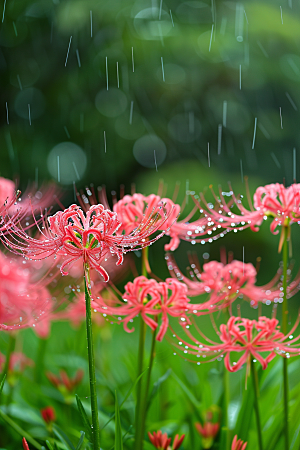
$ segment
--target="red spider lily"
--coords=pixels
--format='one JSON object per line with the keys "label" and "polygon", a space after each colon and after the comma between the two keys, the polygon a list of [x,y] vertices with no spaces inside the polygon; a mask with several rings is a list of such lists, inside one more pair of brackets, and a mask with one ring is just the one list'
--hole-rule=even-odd
{"label": "red spider lily", "polygon": [[[173,211],[166,223],[158,218],[158,230],[165,230],[167,236],[171,236],[171,241],[165,245],[165,250],[169,250],[174,251],[179,245],[181,239],[188,241],[195,245],[200,239],[203,243],[207,241],[212,242],[217,237],[205,237],[204,235],[213,233],[210,229],[207,229],[207,220],[204,216],[192,222],[189,222],[193,217],[198,209],[196,206],[183,220],[175,220],[181,210],[183,211],[185,205],[180,206],[168,198],[162,198],[158,195],[152,194],[148,196],[138,193],[123,196],[119,201],[114,200],[113,210],[118,214],[118,219],[123,223],[119,231],[129,233],[137,227],[151,212],[151,208],[156,208],[161,204],[167,212],[173,210]],[[82,193],[81,196],[77,194],[79,202],[84,210],[91,204],[96,204],[98,201],[93,189],[87,189],[88,197]],[[99,201],[104,204],[106,208],[110,207],[106,196],[105,189],[99,190]],[[222,235],[226,234],[226,230],[223,230]]]}
{"label": "red spider lily", "polygon": [[[258,320],[253,320],[231,316],[226,325],[222,324],[218,333],[221,343],[215,343],[206,337],[206,342],[202,342],[193,336],[189,326],[184,327],[186,333],[191,342],[187,342],[174,333],[181,342],[176,347],[182,349],[184,346],[184,353],[195,354],[197,358],[209,356],[213,356],[212,361],[225,355],[224,362],[226,369],[231,372],[235,372],[239,370],[245,362],[248,364],[247,368],[249,371],[250,356],[259,361],[263,369],[267,368],[268,363],[278,355],[289,358],[300,354],[299,342],[297,347],[293,347],[300,340],[300,335],[294,338],[293,334],[299,323],[299,317],[287,336],[280,331],[278,324],[278,320],[274,318],[270,319],[263,316],[259,317]],[[232,363],[230,358],[232,353],[243,353],[237,362]],[[195,325],[195,330],[203,336],[199,328]]]}
{"label": "red spider lily", "polygon": [[195,427],[198,432],[202,437],[207,438],[214,438],[217,434],[220,428],[220,424],[219,423],[205,422],[203,425],[203,427],[198,421],[196,424],[195,422]]}
{"label": "red spider lily", "polygon": [[50,424],[56,420],[56,414],[54,408],[51,406],[49,406],[44,408],[40,410],[42,417],[46,424]]}
{"label": "red spider lily", "polygon": [[218,423],[213,423],[209,421],[207,421],[202,426],[199,422],[195,423],[195,427],[198,432],[202,437],[202,445],[204,449],[212,448],[211,447],[212,445],[215,437],[218,433],[220,428],[220,424]]}
{"label": "red spider lily", "polygon": [[[281,303],[283,298],[283,292],[279,282],[282,271],[280,269],[272,280],[268,283],[262,286],[255,286],[257,272],[252,264],[234,260],[227,264],[214,261],[204,264],[202,269],[195,263],[191,264],[193,270],[190,271],[191,279],[183,275],[172,256],[167,254],[168,267],[172,275],[179,280],[184,282],[188,287],[188,296],[196,296],[204,294],[209,295],[209,299],[203,303],[199,304],[189,304],[195,313],[197,310],[201,314],[215,311],[222,308],[228,307],[238,298],[244,298],[250,301],[250,305],[254,307],[260,302],[268,304],[272,302]],[[287,288],[287,298],[290,298],[299,291],[300,272],[294,279]]]}
{"label": "red spider lily", "polygon": [[[209,224],[216,224],[227,230],[241,230],[250,227],[252,231],[258,231],[259,227],[269,216],[272,220],[270,227],[271,233],[278,234],[277,226],[281,226],[283,231],[286,226],[291,233],[289,226],[293,223],[300,223],[300,184],[294,184],[286,188],[283,184],[276,183],[257,188],[253,198],[255,203],[253,206],[248,189],[247,194],[250,210],[246,209],[241,199],[236,197],[231,188],[230,194],[233,198],[227,203],[221,190],[218,198],[212,189],[212,192],[216,201],[216,206],[207,203],[203,194],[200,194],[200,201],[194,198],[195,203],[210,221]],[[284,238],[284,233],[282,233],[279,244],[279,251],[281,251]],[[240,210],[237,214],[231,211],[233,204]],[[203,204],[204,208],[200,205]]]}
{"label": "red spider lily", "polygon": [[76,205],[71,205],[70,207],[48,218],[48,226],[44,219],[45,230],[41,231],[44,239],[36,239],[28,236],[24,230],[16,227],[11,228],[9,237],[4,236],[4,242],[9,249],[16,252],[20,252],[31,259],[38,260],[54,255],[63,257],[63,262],[60,268],[62,275],[68,275],[66,268],[72,266],[77,260],[82,260],[84,264],[96,270],[103,276],[104,280],[108,282],[109,276],[100,263],[114,254],[118,257],[117,266],[123,262],[123,254],[150,245],[167,232],[163,231],[153,239],[149,237],[159,229],[157,217],[163,217],[162,222],[167,220],[173,209],[167,213],[163,212],[163,207],[160,205],[153,209],[151,216],[147,215],[140,225],[128,235],[119,235],[117,232],[121,225],[118,219],[117,214],[105,209],[103,205],[92,206],[86,214]]}
{"label": "red spider lily", "polygon": [[247,442],[245,442],[240,439],[238,439],[237,435],[235,435],[232,442],[231,450],[245,450],[247,446]]}
{"label": "red spider lily", "polygon": [[[34,366],[34,361],[21,352],[13,352],[10,357],[9,361],[9,365],[8,369],[10,373],[19,373],[24,371],[26,367],[29,367]],[[0,353],[0,372],[2,371],[5,363],[6,357]]]}
{"label": "red spider lily", "polygon": [[[124,328],[127,332],[131,332],[135,329],[128,329],[128,323],[140,313],[145,322],[152,330],[156,329],[158,325],[155,319],[161,317],[162,322],[156,338],[159,342],[162,340],[167,330],[169,323],[168,315],[175,317],[180,317],[182,321],[189,321],[186,315],[189,300],[186,296],[187,288],[184,284],[170,278],[163,282],[158,282],[153,279],[147,279],[144,275],[134,279],[134,281],[126,284],[123,299],[125,303],[121,302],[116,299],[113,306],[100,297],[94,298],[93,307],[99,311],[111,315],[126,316],[123,320]],[[154,319],[149,317],[153,315]]]}
{"label": "red spider lily", "polygon": [[82,380],[84,375],[84,371],[82,369],[78,369],[74,377],[70,378],[64,370],[60,370],[59,376],[57,376],[50,372],[47,372],[46,375],[49,380],[55,387],[59,389],[64,388],[66,391],[71,392],[80,384]]}
{"label": "red spider lily", "polygon": [[179,439],[179,435],[177,433],[174,439],[172,447],[170,444],[172,439],[168,437],[167,433],[163,434],[161,430],[160,430],[156,432],[154,430],[153,435],[149,432],[148,433],[148,434],[150,441],[153,445],[155,447],[160,450],[177,450],[183,442],[185,435],[182,435]]}
{"label": "red spider lily", "polygon": [[33,280],[31,271],[27,267],[23,258],[9,259],[0,251],[0,329],[9,330],[31,326],[38,329],[37,322],[48,315],[52,308],[52,298],[46,288],[48,281],[44,280],[37,282]]}
{"label": "red spider lily", "polygon": [[22,440],[23,448],[25,450],[30,450],[30,449],[26,440],[24,436]]}

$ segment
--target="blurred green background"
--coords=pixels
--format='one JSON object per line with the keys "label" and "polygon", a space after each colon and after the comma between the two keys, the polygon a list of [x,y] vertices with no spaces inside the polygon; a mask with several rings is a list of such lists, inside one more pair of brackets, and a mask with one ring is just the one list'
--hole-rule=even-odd
{"label": "blurred green background", "polygon": [[[244,193],[243,175],[248,175],[252,193],[259,184],[285,181],[288,186],[298,174],[300,63],[299,48],[300,44],[299,3],[291,1],[189,1],[141,0],[137,1],[51,0],[7,0],[0,7],[0,55],[1,103],[0,114],[1,176],[19,180],[19,185],[23,191],[30,181],[38,185],[53,178],[64,190],[63,203],[67,206],[74,201],[74,182],[79,189],[89,184],[106,185],[108,193],[124,184],[126,193],[130,193],[132,183],[136,183],[137,191],[145,193],[156,192],[159,180],[163,179],[168,186],[167,194],[171,197],[177,181],[181,182],[180,201],[191,191],[199,192],[212,183],[216,186],[220,183],[227,189],[226,182],[230,180],[236,193]],[[235,250],[236,258],[241,258],[243,245],[246,260],[254,262],[256,257],[268,255],[272,273],[278,266],[277,243],[264,226],[266,233],[245,232],[233,239],[226,238],[226,248]],[[219,242],[205,247],[208,252],[218,256]],[[190,198],[186,211],[193,205]],[[185,243],[181,254],[187,253]]]}

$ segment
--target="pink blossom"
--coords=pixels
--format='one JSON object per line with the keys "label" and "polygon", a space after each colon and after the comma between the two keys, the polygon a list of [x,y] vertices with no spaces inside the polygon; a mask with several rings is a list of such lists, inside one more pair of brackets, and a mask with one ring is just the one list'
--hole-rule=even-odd
{"label": "pink blossom", "polygon": [[52,298],[47,290],[43,281],[39,282],[33,282],[31,275],[30,270],[23,265],[23,258],[10,259],[0,252],[0,329],[11,330],[28,326],[36,327],[37,321],[45,317],[50,313],[52,306]]}
{"label": "pink blossom", "polygon": [[[236,197],[232,190],[230,192],[232,199],[227,203],[220,188],[219,197],[212,190],[216,203],[212,209],[207,202],[203,194],[200,194],[200,201],[194,199],[197,205],[208,219],[211,225],[215,225],[217,228],[221,227],[229,230],[241,230],[250,227],[252,231],[258,231],[259,227],[269,216],[272,220],[270,227],[271,233],[278,234],[277,226],[288,227],[293,223],[300,223],[300,184],[295,183],[287,188],[281,184],[277,183],[259,187],[254,194],[254,206],[252,203],[249,192],[247,187],[247,194],[250,210],[245,207],[241,199]],[[284,235],[282,234],[279,245],[279,252],[282,246]],[[238,214],[231,210],[234,205],[238,208]]]}
{"label": "pink blossom", "polygon": [[218,423],[214,423],[207,421],[202,426],[199,422],[195,423],[195,427],[198,432],[202,437],[206,439],[210,438],[214,439],[215,437],[218,433],[220,428],[220,424]]}
{"label": "pink blossom", "polygon": [[150,245],[163,235],[165,231],[151,239],[151,235],[159,229],[157,218],[165,217],[162,221],[167,221],[172,211],[172,207],[166,214],[160,205],[152,209],[152,214],[139,224],[137,228],[127,235],[121,235],[117,233],[121,225],[116,213],[106,210],[103,205],[91,206],[85,215],[78,205],[72,205],[63,211],[59,211],[55,215],[48,217],[48,224],[44,221],[45,230],[41,231],[44,238],[43,240],[30,237],[24,230],[16,227],[11,228],[9,237],[5,237],[5,243],[12,251],[19,252],[31,259],[38,260],[54,255],[63,257],[63,262],[60,268],[62,274],[67,275],[70,267],[79,260],[100,273],[106,282],[110,278],[102,265],[103,261],[113,255],[117,255],[117,266],[123,262],[123,253]]}
{"label": "pink blossom", "polygon": [[73,378],[69,377],[65,371],[63,370],[60,371],[59,376],[57,376],[50,372],[47,372],[46,375],[49,380],[55,387],[59,389],[63,388],[69,392],[73,391],[81,382],[83,378],[84,374],[84,372],[82,369],[78,369],[74,377]]}
{"label": "pink blossom", "polygon": [[[208,294],[208,300],[199,304],[190,304],[190,307],[203,313],[206,311],[211,312],[230,306],[239,296],[250,301],[251,306],[256,306],[260,302],[269,304],[272,302],[281,302],[283,295],[279,282],[281,273],[281,268],[269,283],[261,286],[255,285],[256,281],[257,271],[251,263],[243,263],[242,261],[234,260],[227,264],[215,261],[211,261],[203,265],[203,270],[196,262],[192,263],[191,279],[182,274],[175,261],[171,255],[167,255],[168,267],[172,275],[187,285],[189,296],[196,296],[204,294]],[[292,297],[299,289],[299,273],[291,283],[287,286],[287,294],[288,298]]]}
{"label": "pink blossom", "polygon": [[237,435],[235,435],[232,442],[231,450],[245,450],[247,446],[247,442],[245,442],[240,439],[238,439]]}
{"label": "pink blossom", "polygon": [[[268,363],[278,355],[289,358],[300,354],[299,340],[300,336],[294,338],[292,335],[298,326],[299,317],[288,335],[284,335],[280,330],[277,319],[273,318],[272,319],[262,316],[255,320],[231,316],[227,324],[222,324],[218,333],[221,342],[219,343],[206,339],[206,342],[199,341],[193,334],[190,327],[185,327],[185,331],[191,342],[188,342],[177,336],[180,340],[185,349],[184,352],[196,355],[197,358],[204,357],[211,355],[214,359],[219,358],[225,355],[224,361],[226,369],[231,372],[235,372],[239,370],[244,363],[250,364],[250,356],[259,361],[263,369],[267,368]],[[238,360],[232,363],[230,358],[232,353],[242,353]],[[195,331],[203,336],[198,327],[195,325]],[[179,344],[175,346],[182,348]],[[297,343],[298,347],[293,346]]]}
{"label": "pink blossom", "polygon": [[25,438],[23,437],[22,441],[23,449],[26,450],[30,450],[30,449],[27,442]]}
{"label": "pink blossom", "polygon": [[153,445],[155,447],[160,450],[178,450],[181,445],[185,437],[183,434],[180,438],[178,434],[177,433],[174,439],[173,443],[171,446],[171,441],[172,439],[168,437],[167,433],[163,434],[161,430],[160,430],[156,432],[154,431],[152,435],[149,431],[148,434],[150,441]]}
{"label": "pink blossom", "polygon": [[110,315],[126,316],[122,321],[124,324],[124,329],[128,332],[134,331],[134,329],[129,329],[128,324],[135,317],[140,314],[145,323],[154,331],[157,327],[157,321],[160,316],[161,324],[156,339],[161,342],[167,330],[169,322],[168,316],[179,317],[188,322],[188,318],[186,315],[189,300],[186,296],[187,288],[184,284],[170,278],[163,282],[158,282],[153,279],[148,279],[143,276],[139,276],[132,281],[126,284],[123,299],[125,303],[115,300],[113,307],[102,298],[93,296],[93,308]]}
{"label": "pink blossom", "polygon": [[[183,220],[177,220],[180,210],[184,210],[184,205],[181,207],[168,198],[162,198],[158,195],[152,194],[148,196],[138,193],[133,194],[124,196],[117,202],[115,198],[113,209],[118,215],[118,219],[123,223],[118,232],[125,231],[127,234],[137,227],[143,220],[151,214],[151,209],[156,208],[161,204],[166,212],[170,212],[168,220],[164,221],[158,218],[158,229],[165,232],[166,235],[171,237],[170,243],[165,245],[165,251],[169,250],[174,251],[179,246],[180,240],[185,240],[194,244],[200,240],[204,242],[213,240],[216,238],[205,237],[206,234],[210,234],[213,232],[207,229],[207,218],[201,217],[194,221],[190,222],[198,209],[196,206]],[[87,205],[97,203],[97,199],[94,192],[87,188],[88,197],[82,193],[80,197],[78,193],[78,199],[82,207],[86,209]],[[110,208],[104,188],[99,191],[99,201],[104,204],[106,208]],[[223,234],[227,233],[223,229]]]}
{"label": "pink blossom", "polygon": [[[20,352],[14,352],[10,355],[9,364],[9,372],[23,372],[27,366],[28,367],[34,366],[34,361],[26,356],[24,353]],[[4,365],[6,360],[6,357],[0,353],[0,371],[3,370]]]}

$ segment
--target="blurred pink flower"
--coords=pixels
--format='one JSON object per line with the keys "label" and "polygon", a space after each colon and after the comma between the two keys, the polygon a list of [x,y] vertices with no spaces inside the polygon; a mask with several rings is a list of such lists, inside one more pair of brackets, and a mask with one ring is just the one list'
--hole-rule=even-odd
{"label": "blurred pink flower", "polygon": [[46,424],[50,424],[56,420],[56,414],[54,408],[51,406],[49,406],[42,409],[41,410],[41,415]]}
{"label": "blurred pink flower", "polygon": [[128,324],[135,317],[140,314],[147,325],[154,331],[158,326],[157,321],[161,316],[161,324],[156,339],[161,342],[167,330],[169,322],[168,315],[175,317],[180,317],[182,321],[189,322],[186,312],[188,309],[187,287],[182,283],[170,278],[163,282],[158,282],[153,279],[148,279],[143,276],[139,276],[132,281],[126,284],[123,299],[125,303],[115,300],[113,306],[100,297],[93,297],[93,302],[92,306],[99,311],[109,315],[126,316],[122,321],[124,324],[124,329],[128,332],[134,331],[134,328],[129,330]]}
{"label": "blurred pink flower", "polygon": [[[250,227],[252,231],[258,231],[260,224],[269,217],[272,219],[270,229],[273,234],[277,234],[280,231],[276,230],[278,226],[287,227],[293,223],[300,223],[300,184],[293,184],[287,188],[283,184],[276,183],[257,188],[253,198],[254,200],[254,206],[252,203],[248,188],[247,189],[247,194],[250,210],[246,209],[240,197],[236,197],[231,188],[229,195],[232,196],[232,200],[227,203],[220,187],[219,199],[212,189],[212,192],[216,201],[215,206],[208,204],[203,194],[200,194],[200,201],[194,198],[196,204],[204,214],[209,221],[211,225],[216,225],[228,230],[241,230]],[[282,232],[279,244],[279,252],[283,243],[284,235]],[[235,213],[231,210],[234,204],[240,212]]]}
{"label": "blurred pink flower", "polygon": [[247,446],[247,442],[245,442],[240,439],[238,439],[237,435],[235,435],[232,442],[231,450],[245,450]]}
{"label": "blurred pink flower", "polygon": [[155,432],[155,430],[152,435],[149,431],[148,434],[150,441],[153,445],[155,447],[160,450],[178,450],[181,445],[186,435],[182,435],[180,438],[178,434],[177,433],[175,437],[172,445],[170,445],[172,439],[168,437],[167,433],[162,433],[160,429],[159,431]]}
{"label": "blurred pink flower", "polygon": [[[251,306],[255,307],[260,302],[270,304],[271,302],[282,303],[283,293],[280,283],[281,269],[279,269],[277,273],[269,283],[261,286],[256,286],[256,279],[257,271],[251,263],[243,263],[242,261],[234,260],[227,264],[215,261],[211,261],[203,265],[203,270],[198,264],[191,264],[192,268],[190,272],[192,279],[185,276],[178,267],[175,260],[171,255],[166,255],[168,268],[173,276],[187,285],[189,296],[196,296],[206,294],[209,296],[208,300],[199,304],[190,304],[190,307],[194,312],[199,311],[200,314],[214,311],[228,307],[239,297],[249,300]],[[300,274],[298,273],[294,280],[290,282],[287,288],[287,297],[290,298],[299,291],[299,287]]]}
{"label": "blurred pink flower", "polygon": [[[231,372],[235,372],[239,370],[244,363],[250,364],[250,356],[259,361],[263,369],[267,368],[268,363],[278,355],[289,358],[300,354],[300,350],[299,343],[300,335],[294,338],[293,334],[299,323],[299,317],[288,335],[284,335],[280,330],[277,319],[273,318],[272,319],[262,316],[255,320],[231,316],[227,324],[221,324],[220,329],[218,333],[221,343],[214,342],[207,338],[205,342],[199,341],[193,334],[190,327],[184,327],[185,331],[191,342],[187,342],[175,334],[180,340],[181,344],[175,346],[181,349],[184,345],[184,353],[189,353],[194,355],[198,358],[211,355],[213,360],[225,355],[224,362],[226,369]],[[232,353],[242,353],[237,362],[231,363],[230,357]],[[202,337],[203,335],[196,325],[195,329]],[[298,347],[293,347],[297,343]]]}
{"label": "blurred pink flower", "polygon": [[195,422],[195,427],[199,434],[203,437],[207,439],[208,438],[213,438],[217,435],[220,428],[220,424],[219,423],[205,422],[202,427],[201,423],[197,422],[196,424]]}
{"label": "blurred pink flower", "polygon": [[90,207],[86,214],[76,205],[72,205],[68,208],[58,212],[53,216],[48,217],[48,224],[44,221],[45,230],[41,231],[45,238],[43,240],[30,237],[25,231],[17,227],[11,228],[9,238],[5,237],[5,243],[12,251],[19,252],[32,259],[40,260],[54,255],[63,257],[63,262],[60,268],[62,274],[67,276],[68,272],[66,269],[71,267],[76,261],[81,260],[100,273],[106,282],[110,278],[101,264],[106,259],[113,255],[117,256],[117,266],[123,262],[123,254],[150,245],[163,235],[165,231],[161,232],[158,236],[151,238],[152,234],[159,230],[158,217],[163,222],[168,220],[172,210],[165,212],[160,205],[153,209],[151,216],[147,216],[134,231],[127,235],[119,235],[117,232],[121,225],[118,219],[117,214],[105,209],[103,205],[97,205]]}
{"label": "blurred pink flower", "polygon": [[[24,353],[20,352],[13,352],[10,356],[9,362],[9,366],[8,368],[9,372],[19,372],[17,373],[23,372],[26,367],[30,367],[34,366],[34,361],[26,356]],[[0,352],[0,372],[2,371],[6,360],[6,357],[2,354]]]}
{"label": "blurred pink flower", "polygon": [[10,259],[0,252],[0,329],[11,330],[28,326],[36,327],[37,321],[45,317],[50,313],[52,306],[52,298],[45,286],[46,281],[42,280],[39,282],[33,282],[30,270],[22,263],[26,262],[21,258]]}
{"label": "blurred pink flower", "polygon": [[65,371],[63,370],[60,371],[59,376],[57,376],[50,372],[47,372],[46,375],[48,379],[56,388],[60,389],[62,388],[69,392],[73,391],[81,382],[83,378],[84,374],[84,372],[82,369],[78,369],[74,377],[73,378],[69,377]]}

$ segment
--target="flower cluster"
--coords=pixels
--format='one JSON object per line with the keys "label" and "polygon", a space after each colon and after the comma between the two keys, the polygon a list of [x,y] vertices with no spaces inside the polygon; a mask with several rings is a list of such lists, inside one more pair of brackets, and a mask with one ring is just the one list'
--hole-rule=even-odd
{"label": "flower cluster", "polygon": [[148,434],[150,441],[153,445],[155,447],[159,450],[178,450],[181,445],[186,435],[182,435],[180,438],[178,434],[177,433],[174,439],[172,446],[171,444],[172,438],[168,437],[167,433],[164,433],[160,430],[156,432],[154,431],[152,435],[149,431]]}
{"label": "flower cluster", "polygon": [[134,331],[134,329],[129,329],[128,324],[135,317],[140,314],[144,321],[153,331],[158,327],[157,319],[161,318],[161,325],[156,338],[159,342],[162,340],[168,328],[169,322],[168,316],[176,317],[180,317],[182,321],[190,322],[186,314],[189,308],[189,300],[186,295],[187,291],[187,286],[171,278],[163,282],[158,282],[153,279],[147,279],[144,275],[134,279],[134,281],[126,284],[123,298],[124,302],[116,301],[112,307],[100,297],[94,297],[93,307],[103,313],[111,315],[126,316],[122,321],[124,324],[124,329],[128,332]]}

